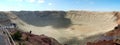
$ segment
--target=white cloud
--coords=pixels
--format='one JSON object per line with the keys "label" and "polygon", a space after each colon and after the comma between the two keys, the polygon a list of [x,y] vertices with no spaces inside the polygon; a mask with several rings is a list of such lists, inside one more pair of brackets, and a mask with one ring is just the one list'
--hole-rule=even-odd
{"label": "white cloud", "polygon": [[51,6],[52,4],[53,3],[49,3],[47,4]]}
{"label": "white cloud", "polygon": [[6,0],[9,1],[16,1],[21,2],[25,0]]}
{"label": "white cloud", "polygon": [[26,1],[24,2],[35,3],[44,3],[46,1],[44,0],[7,0],[9,1],[13,2],[12,1],[22,2]]}
{"label": "white cloud", "polygon": [[27,0],[31,3],[33,3],[37,0]]}
{"label": "white cloud", "polygon": [[38,3],[44,3],[46,1],[44,0],[38,0]]}
{"label": "white cloud", "polygon": [[19,0],[17,1],[23,2],[25,0]]}

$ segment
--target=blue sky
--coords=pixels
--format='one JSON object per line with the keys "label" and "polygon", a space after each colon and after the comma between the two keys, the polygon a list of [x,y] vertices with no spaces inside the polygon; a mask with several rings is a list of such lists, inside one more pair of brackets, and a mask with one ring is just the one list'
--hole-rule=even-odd
{"label": "blue sky", "polygon": [[32,11],[36,11],[37,9],[37,11],[52,10],[62,10],[66,11],[71,10],[83,10],[98,11],[120,11],[120,0],[0,0],[0,11],[18,11],[23,10]]}

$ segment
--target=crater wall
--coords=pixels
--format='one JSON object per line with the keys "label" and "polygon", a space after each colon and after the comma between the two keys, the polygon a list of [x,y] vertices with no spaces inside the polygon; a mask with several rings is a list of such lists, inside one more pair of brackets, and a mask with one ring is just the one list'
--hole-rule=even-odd
{"label": "crater wall", "polygon": [[[119,18],[119,12],[103,12],[87,11],[12,11],[8,12],[4,12],[4,16],[5,15],[12,21],[10,22],[16,23],[21,30],[29,32],[30,31],[32,31],[33,34],[35,34],[39,35],[44,34],[50,37],[52,37],[56,39],[61,43],[63,44],[74,45],[85,45],[87,41],[92,41],[99,38],[101,35],[102,34],[112,30],[119,22],[118,20]],[[0,15],[2,15],[1,13]]]}

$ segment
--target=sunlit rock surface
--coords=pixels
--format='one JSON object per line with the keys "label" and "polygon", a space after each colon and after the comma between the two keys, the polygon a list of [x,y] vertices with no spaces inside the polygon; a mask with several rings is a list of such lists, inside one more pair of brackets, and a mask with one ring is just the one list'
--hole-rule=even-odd
{"label": "sunlit rock surface", "polygon": [[102,35],[99,39],[97,39],[91,42],[88,42],[85,44],[90,45],[120,45],[120,25],[119,25],[115,27],[116,28],[111,31],[107,32],[104,34],[103,33],[103,37]]}
{"label": "sunlit rock surface", "polygon": [[10,12],[4,12],[5,16],[6,14],[12,22],[17,24],[20,29],[24,31],[32,31],[33,34],[35,34],[39,35],[44,34],[50,37],[52,37],[59,41],[61,44],[76,45],[85,45],[87,41],[95,41],[93,40],[97,39],[102,36],[102,34],[112,30],[117,24],[117,22],[120,22],[116,19],[118,19],[118,15],[115,13],[119,13],[117,12],[102,12],[86,11],[12,11]]}

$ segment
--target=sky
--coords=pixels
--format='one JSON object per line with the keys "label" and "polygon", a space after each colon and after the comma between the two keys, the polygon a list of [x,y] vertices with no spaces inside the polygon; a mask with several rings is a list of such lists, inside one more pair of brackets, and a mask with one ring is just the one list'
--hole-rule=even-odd
{"label": "sky", "polygon": [[61,10],[65,11],[74,10],[83,10],[98,11],[120,11],[120,0],[0,0],[0,11],[23,11],[21,10],[28,11],[37,11],[52,10]]}

